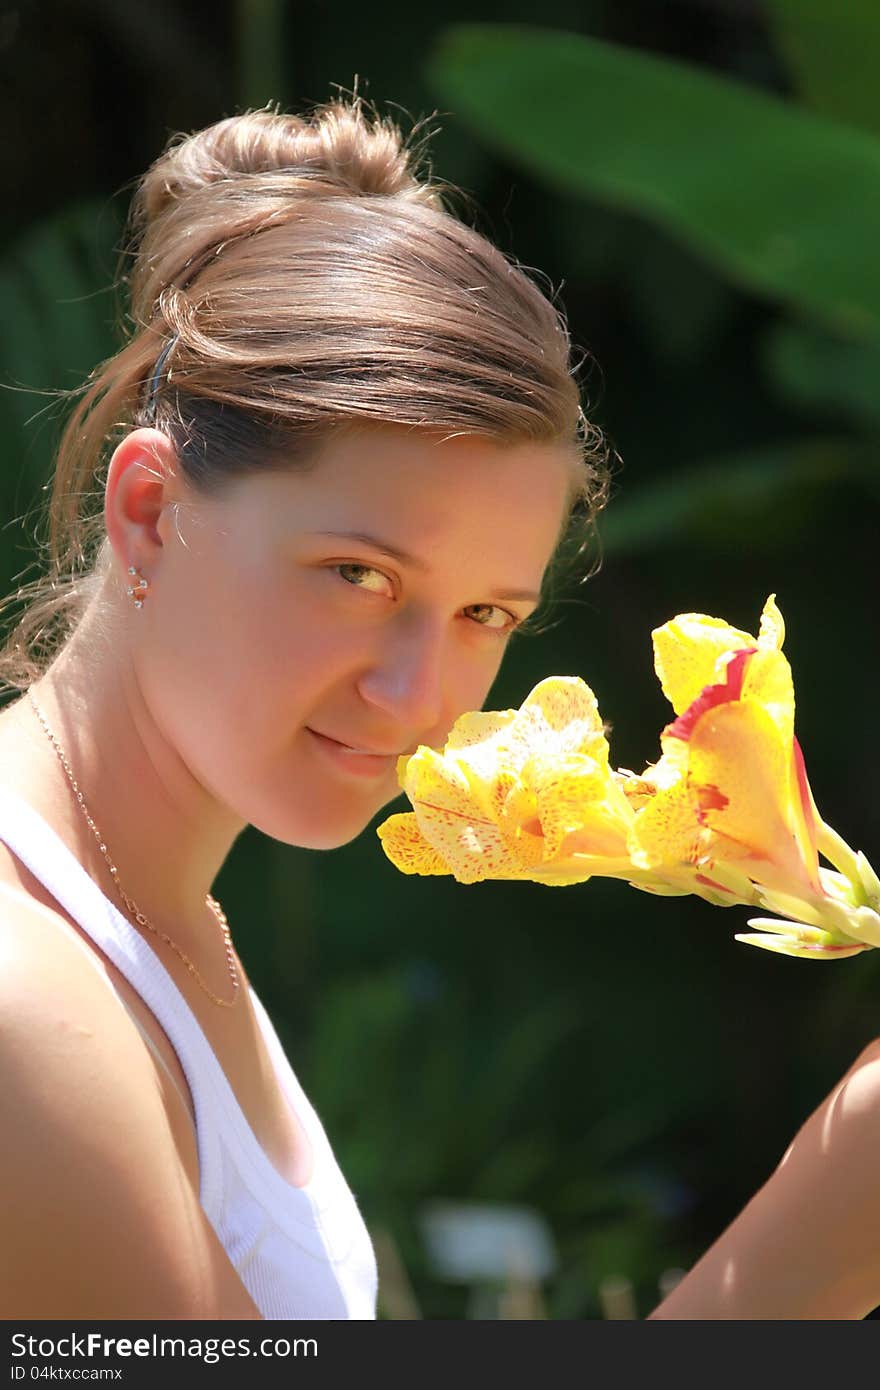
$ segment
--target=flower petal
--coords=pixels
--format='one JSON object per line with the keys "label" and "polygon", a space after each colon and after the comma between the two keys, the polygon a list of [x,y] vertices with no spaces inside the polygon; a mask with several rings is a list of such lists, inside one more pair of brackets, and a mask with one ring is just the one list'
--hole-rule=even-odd
{"label": "flower petal", "polygon": [[677,885],[658,879],[654,880],[646,881],[629,880],[630,886],[657,896],[689,896],[692,890],[689,886]]}
{"label": "flower petal", "polygon": [[790,742],[794,736],[795,698],[791,669],[786,657],[774,647],[767,646],[754,652],[749,659],[743,673],[741,699],[755,701],[763,706],[772,718],[785,742]]}
{"label": "flower petal", "polygon": [[664,693],[678,715],[682,715],[704,689],[718,681],[718,660],[730,652],[756,646],[756,639],[721,620],[702,614],[686,613],[678,616],[652,633],[656,671]]}
{"label": "flower petal", "polygon": [[827,944],[812,943],[795,938],[768,933],[759,932],[754,934],[746,933],[735,934],[735,940],[774,952],[804,959],[823,960],[845,959],[872,948],[856,943],[845,944],[838,942]]}
{"label": "flower petal", "polygon": [[758,638],[758,645],[762,648],[774,648],[780,651],[784,643],[785,628],[783,617],[775,602],[776,594],[771,594],[766,601],[761,615]]}
{"label": "flower petal", "polygon": [[713,853],[720,859],[736,863],[754,879],[772,889],[792,893],[800,886],[809,895],[823,893],[815,849],[805,833],[793,751],[766,710],[752,701],[716,705],[694,725],[689,742],[688,788],[698,799],[701,822],[712,831]]}
{"label": "flower petal", "polygon": [[[534,789],[537,812],[544,838],[546,860],[552,860],[563,848],[566,837],[576,831],[581,852],[618,858],[627,854],[627,835],[635,814],[607,767],[582,754],[563,757],[534,756],[525,767],[529,783]],[[564,853],[572,852],[567,846]]]}
{"label": "flower petal", "polygon": [[660,792],[636,814],[629,840],[630,853],[634,864],[645,869],[655,869],[662,865],[695,865],[703,853],[708,838],[698,816],[698,806],[686,780],[682,779]]}
{"label": "flower petal", "polygon": [[595,695],[579,677],[552,677],[539,682],[526,698],[505,735],[497,740],[498,753],[508,765],[521,771],[527,761],[538,754],[560,758],[575,754],[585,755],[599,763],[608,765],[608,744]]}
{"label": "flower petal", "polygon": [[500,711],[472,711],[464,713],[457,718],[447,738],[444,751],[456,750],[491,739],[501,730],[509,726],[516,717],[517,711],[512,709]]}
{"label": "flower petal", "polygon": [[422,836],[450,866],[451,871],[460,882],[477,882],[488,878],[509,876],[511,871],[520,868],[497,824],[474,802],[473,789],[464,769],[453,760],[425,747],[410,758],[404,789],[412,804]]}
{"label": "flower petal", "polygon": [[665,739],[676,739],[687,742],[696,723],[710,710],[719,705],[738,701],[741,697],[745,675],[751,661],[757,653],[756,647],[738,649],[720,662],[722,679],[715,683],[705,686],[683,713],[665,729],[661,741],[665,743]]}
{"label": "flower petal", "polygon": [[376,830],[385,853],[394,865],[404,874],[435,875],[451,875],[451,868],[442,857],[423,837],[414,813],[399,813],[391,816]]}

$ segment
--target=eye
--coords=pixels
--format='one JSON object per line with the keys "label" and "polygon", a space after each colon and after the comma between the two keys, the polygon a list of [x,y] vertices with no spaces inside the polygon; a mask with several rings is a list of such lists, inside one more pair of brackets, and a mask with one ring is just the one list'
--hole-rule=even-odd
{"label": "eye", "polygon": [[[476,604],[468,606],[472,609],[500,615],[503,620],[501,625],[493,624],[487,619],[474,619],[475,624],[501,636],[506,636],[523,623],[521,619],[506,610],[491,604]],[[352,587],[367,587],[362,581],[362,576],[375,575],[388,584],[393,583],[382,571],[358,562],[345,562],[329,567]],[[343,572],[354,572],[355,578],[347,578]]]}
{"label": "eye", "polygon": [[381,571],[369,566],[355,562],[348,562],[335,565],[330,567],[336,572],[341,574],[346,583],[354,587],[366,587],[357,577],[353,580],[345,578],[341,571],[355,571],[362,575],[376,575],[387,583],[392,583]]}
{"label": "eye", "polygon": [[476,620],[480,626],[486,627],[488,630],[498,632],[501,636],[512,632],[514,628],[520,625],[521,620],[513,614],[499,607],[488,604],[482,605],[470,605],[472,609],[479,609],[500,615],[505,620],[501,626],[492,626],[488,621]]}

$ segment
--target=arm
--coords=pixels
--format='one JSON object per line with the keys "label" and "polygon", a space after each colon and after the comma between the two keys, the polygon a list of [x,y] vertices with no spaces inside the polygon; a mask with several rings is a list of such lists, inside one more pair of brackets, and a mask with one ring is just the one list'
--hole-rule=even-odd
{"label": "arm", "polygon": [[261,1317],[202,1210],[175,1143],[153,1064],[101,977],[57,931],[50,957],[36,942],[39,933],[26,931],[34,909],[22,906],[18,930],[9,931],[8,913],[0,931],[0,1089],[3,1104],[0,1186],[0,1319],[257,1319]]}
{"label": "arm", "polygon": [[773,1174],[723,1234],[650,1317],[654,1319],[862,1319],[880,1303],[880,1039],[867,1047],[797,1134]]}

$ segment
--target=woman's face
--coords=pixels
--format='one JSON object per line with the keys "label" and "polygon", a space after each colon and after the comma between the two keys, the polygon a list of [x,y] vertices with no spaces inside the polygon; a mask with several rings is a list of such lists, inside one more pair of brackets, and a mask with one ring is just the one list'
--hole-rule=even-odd
{"label": "woman's face", "polygon": [[[237,481],[221,500],[206,501],[186,492],[179,476],[155,527],[161,541],[154,566],[143,565],[151,584],[144,607],[131,617],[137,680],[158,730],[208,792],[247,823],[286,843],[323,850],[350,842],[399,791],[395,759],[422,744],[441,746],[459,714],[482,707],[498,671],[513,625],[532,614],[565,516],[573,465],[570,451],[543,443],[503,446],[473,436],[449,438],[393,426],[373,426],[342,435],[324,446],[318,467],[306,474],[276,472]],[[374,753],[346,752],[340,744]]]}

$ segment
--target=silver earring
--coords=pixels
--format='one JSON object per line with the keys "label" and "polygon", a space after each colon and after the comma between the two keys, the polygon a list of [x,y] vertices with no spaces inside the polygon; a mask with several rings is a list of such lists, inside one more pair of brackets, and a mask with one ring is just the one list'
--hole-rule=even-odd
{"label": "silver earring", "polygon": [[[145,593],[148,587],[148,581],[141,576],[137,585],[127,588],[127,595],[134,598],[134,607],[138,609],[142,608],[143,604],[142,598],[138,597],[138,593]],[[128,570],[129,575],[134,576],[138,574],[136,567],[130,566]]]}

